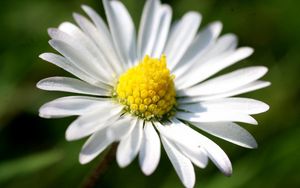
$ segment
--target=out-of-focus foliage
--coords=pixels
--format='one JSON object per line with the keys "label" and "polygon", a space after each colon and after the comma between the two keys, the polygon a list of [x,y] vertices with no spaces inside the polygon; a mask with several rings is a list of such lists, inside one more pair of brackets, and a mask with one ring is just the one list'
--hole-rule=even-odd
{"label": "out-of-focus foliage", "polygon": [[[243,125],[256,137],[260,147],[255,150],[248,150],[213,138],[229,155],[233,164],[234,173],[230,178],[223,176],[211,163],[206,170],[196,169],[197,179],[196,187],[211,188],[221,187],[225,188],[282,187],[300,187],[300,86],[299,82],[300,60],[300,14],[299,10],[300,1],[294,0],[227,0],[161,0],[172,5],[174,12],[174,20],[190,10],[200,11],[204,17],[203,25],[215,20],[221,20],[224,25],[224,33],[232,32],[238,34],[240,41],[240,45],[248,45],[255,48],[254,56],[231,68],[236,68],[248,65],[264,65],[270,68],[265,79],[271,81],[273,85],[268,88],[245,95],[267,102],[272,107],[267,113],[255,116],[259,122],[259,126]],[[46,120],[38,117],[38,106],[63,94],[44,92],[35,88],[35,83],[39,80],[48,76],[67,75],[62,70],[37,58],[40,53],[52,50],[47,43],[48,37],[46,31],[48,27],[55,27],[63,21],[72,21],[72,11],[81,12],[80,5],[85,4],[93,6],[101,15],[105,15],[100,0],[10,0],[0,2],[0,153],[0,187],[79,187],[90,172],[101,159],[101,156],[88,165],[81,166],[78,161],[78,154],[83,141],[69,143],[64,140],[64,131],[73,118],[53,120]],[[152,187],[173,188],[182,186],[164,152],[161,161],[155,173],[149,177],[144,176],[139,169],[137,160],[126,169],[120,169],[114,162],[97,186],[102,187]],[[144,1],[134,0],[123,0],[134,17],[134,21],[138,24],[140,15]]]}

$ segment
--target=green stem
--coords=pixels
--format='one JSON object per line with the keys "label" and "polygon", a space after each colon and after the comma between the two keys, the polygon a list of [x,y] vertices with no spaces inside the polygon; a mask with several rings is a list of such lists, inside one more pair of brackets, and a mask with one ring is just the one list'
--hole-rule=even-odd
{"label": "green stem", "polygon": [[116,143],[113,143],[111,147],[107,153],[96,168],[92,171],[85,181],[82,187],[85,188],[92,188],[96,186],[97,181],[101,180],[101,178],[108,169],[115,157],[117,145]]}

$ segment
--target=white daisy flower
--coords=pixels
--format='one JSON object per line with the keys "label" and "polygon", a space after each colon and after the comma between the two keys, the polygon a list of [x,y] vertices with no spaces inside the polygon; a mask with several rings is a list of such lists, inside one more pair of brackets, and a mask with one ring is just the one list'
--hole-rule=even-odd
{"label": "white daisy flower", "polygon": [[211,140],[199,133],[203,131],[225,140],[246,148],[256,148],[257,144],[255,140],[246,130],[234,122],[239,122],[251,124],[258,124],[251,115],[268,111],[268,105],[256,100],[234,96],[269,86],[269,82],[257,80],[267,73],[267,67],[257,66],[244,68],[219,76],[209,79],[220,71],[251,55],[254,49],[247,47],[237,48],[237,37],[233,34],[227,34],[219,36],[223,25],[219,22],[214,22],[197,32],[202,18],[198,12],[188,12],[179,20],[171,25],[172,10],[170,5],[162,4],[157,0],[147,0],[144,7],[137,37],[135,27],[131,17],[123,4],[119,1],[103,0],[108,26],[102,18],[91,8],[87,6],[81,6],[90,19],[76,13],[73,15],[78,26],[68,22],[64,22],[57,28],[49,28],[50,45],[62,55],[47,53],[40,55],[41,58],[58,66],[77,77],[78,78],[60,77],[53,77],[42,80],[36,86],[42,90],[70,92],[83,95],[63,97],[47,103],[40,108],[40,116],[47,118],[58,118],[70,116],[79,116],[68,128],[66,132],[66,140],[71,141],[84,138],[89,136],[80,153],[79,161],[83,164],[91,161],[114,142],[119,142],[116,154],[117,162],[120,167],[126,167],[138,156],[140,166],[144,174],[148,175],[152,174],[158,165],[161,153],[161,142],[177,174],[185,187],[193,187],[195,183],[194,166],[205,168],[209,159],[226,175],[230,175],[232,171],[231,162],[223,150]]}

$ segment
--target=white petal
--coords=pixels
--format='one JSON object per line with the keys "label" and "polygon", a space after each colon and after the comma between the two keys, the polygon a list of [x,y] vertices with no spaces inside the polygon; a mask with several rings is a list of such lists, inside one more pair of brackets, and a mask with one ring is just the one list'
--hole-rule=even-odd
{"label": "white petal", "polygon": [[74,13],[74,18],[78,24],[92,40],[95,44],[97,47],[99,51],[98,53],[99,59],[103,65],[108,68],[112,69],[116,75],[117,76],[124,71],[122,68],[123,64],[118,60],[116,53],[111,42],[105,35],[105,34],[100,32],[89,20],[79,14]]}
{"label": "white petal", "polygon": [[50,91],[59,91],[75,93],[92,95],[103,96],[109,96],[109,92],[99,87],[93,86],[82,81],[73,78],[63,77],[52,77],[41,80],[37,83],[37,87],[40,89]]}
{"label": "white petal", "polygon": [[177,94],[179,96],[191,96],[208,95],[212,95],[226,92],[231,91],[238,88],[248,84],[256,80],[257,80],[267,73],[268,68],[261,66],[257,66],[253,67],[249,67],[240,69],[217,77],[190,88],[178,91]]}
{"label": "white petal", "polygon": [[[85,55],[88,62],[86,64],[90,63],[94,66],[94,70],[95,69],[103,74],[108,73],[107,75],[112,76],[114,73],[110,67],[105,64],[105,61],[101,55],[101,53],[93,41],[82,31],[75,25],[69,22],[63,22],[59,27],[59,29],[48,29],[48,33],[53,39],[62,41],[74,48],[80,50],[83,55]],[[81,21],[79,25],[83,25]],[[112,77],[107,77],[110,78]]]}
{"label": "white petal", "polygon": [[122,59],[123,61],[129,65],[132,65],[136,60],[136,38],[135,28],[132,19],[124,5],[119,1],[115,1],[103,0],[103,3],[112,36],[114,44],[119,55]]}
{"label": "white petal", "polygon": [[40,108],[39,113],[40,117],[49,118],[57,118],[71,116],[78,115],[82,115],[89,112],[94,109],[101,107],[103,103],[103,99],[94,97],[76,96],[70,96],[68,97],[64,97],[56,99],[45,104]]}
{"label": "white petal", "polygon": [[152,174],[158,165],[160,157],[160,142],[159,137],[152,125],[151,122],[145,122],[144,132],[143,139],[139,155],[139,160],[140,166],[142,170],[145,175],[149,175]]}
{"label": "white petal", "polygon": [[223,139],[233,143],[240,146],[247,148],[257,148],[257,144],[255,140],[251,134],[248,131],[236,124],[231,122],[221,122],[219,123],[193,123],[195,126],[215,136]]}
{"label": "white petal", "polygon": [[184,186],[188,188],[192,188],[194,186],[195,182],[195,174],[193,166],[190,160],[186,157],[180,152],[178,150],[174,145],[165,138],[161,136],[161,140],[165,150],[176,172]]}
{"label": "white petal", "polygon": [[114,124],[114,123],[119,117],[122,110],[122,106],[117,106],[109,102],[102,105],[101,108],[95,110],[76,119],[67,129],[66,134],[66,138],[68,141],[77,140],[87,136],[110,125]]}
{"label": "white petal", "polygon": [[195,148],[197,149],[190,147],[186,147],[179,145],[177,145],[180,151],[193,162],[196,166],[200,168],[204,168],[206,167],[208,163],[208,159],[207,154],[204,149],[200,148]]}
{"label": "white petal", "polygon": [[226,92],[220,94],[205,96],[193,97],[189,97],[178,99],[178,102],[182,104],[185,103],[193,103],[203,101],[213,100],[222,98],[229,97],[245,93],[263,88],[264,88],[270,85],[270,82],[262,81],[255,81],[251,83],[237,89],[232,91]]}
{"label": "white petal", "polygon": [[180,151],[187,157],[196,165],[201,168],[205,168],[208,162],[208,160],[206,152],[193,141],[195,140],[190,139],[188,135],[184,134],[184,133],[180,135],[176,135],[176,137],[175,138],[173,134],[172,136],[172,131],[168,131],[173,128],[172,127],[172,126],[176,126],[176,123],[175,123],[171,125],[163,125],[158,122],[155,122],[155,125],[161,135],[171,140],[174,142]]}
{"label": "white petal", "polygon": [[79,78],[91,84],[96,85],[98,84],[99,85],[97,80],[93,78],[89,75],[81,70],[75,65],[73,64],[68,60],[64,57],[53,53],[44,53],[39,56],[39,57],[44,60],[49,62],[61,68]]}
{"label": "white petal", "polygon": [[118,146],[116,155],[119,166],[123,168],[129,165],[137,155],[140,149],[141,143],[142,143],[143,133],[143,120],[138,120],[137,124],[134,127],[131,133],[132,134],[130,134],[121,140]]}
{"label": "white petal", "polygon": [[171,21],[172,17],[172,10],[170,6],[166,5],[162,5],[160,9],[160,21],[157,34],[155,41],[155,44],[152,51],[152,57],[154,57],[159,58],[163,53],[164,47],[165,47],[169,32],[170,28]]}
{"label": "white petal", "polygon": [[106,24],[103,20],[98,14],[95,10],[90,7],[86,5],[82,5],[82,8],[85,12],[91,19],[97,28],[99,32],[103,35],[103,40],[109,40],[109,43],[111,43],[111,36],[108,28]]}
{"label": "white petal", "polygon": [[180,122],[179,120],[173,119],[173,123],[176,123],[176,126],[170,126],[171,129],[169,129],[170,133],[169,134],[173,135],[174,139],[182,137],[188,135],[189,139],[192,141],[191,144],[199,145],[199,146],[204,148],[207,153],[208,156],[219,169],[226,175],[231,175],[232,173],[232,168],[231,163],[229,159],[223,150],[216,144],[215,143],[204,136],[200,134],[194,130]]}
{"label": "white petal", "polygon": [[222,26],[221,22],[213,22],[197,35],[192,44],[191,44],[186,52],[180,61],[173,70],[172,70],[177,77],[181,77],[183,74],[187,74],[189,72],[190,68],[194,66],[194,64],[197,64],[203,55],[209,48],[211,46],[214,44],[221,31],[222,27]]}
{"label": "white petal", "polygon": [[217,40],[217,41],[211,48],[204,56],[206,56],[202,59],[212,58],[219,55],[223,53],[230,52],[231,52],[236,49],[238,41],[237,36],[233,34],[226,34],[222,36]]}
{"label": "white petal", "polygon": [[107,130],[107,136],[116,141],[120,141],[122,138],[127,136],[132,130],[136,124],[137,119],[132,117],[128,115],[123,116],[125,117],[120,117],[114,124],[114,125],[109,126]]}
{"label": "white petal", "polygon": [[233,52],[226,53],[201,63],[196,66],[195,65],[188,74],[183,75],[176,80],[176,85],[178,89],[184,89],[192,86],[206,79],[215,74],[221,70],[241,60],[246,58],[252,54],[253,53],[253,49],[248,47],[242,47],[244,48],[240,48]]}
{"label": "white petal", "polygon": [[182,19],[178,22],[171,28],[171,32],[166,44],[165,50],[164,51],[168,59],[168,67],[169,67],[171,71],[176,64],[177,64],[184,54],[193,40],[196,34],[202,18],[200,14],[196,12],[189,12],[184,15]]}
{"label": "white petal", "polygon": [[160,11],[159,13],[160,7],[160,2],[157,0],[149,0],[145,2],[145,3],[141,19],[139,31],[138,36],[138,45],[139,57],[140,59],[144,57],[146,55],[151,55],[153,47],[155,44],[155,38],[157,34],[160,18]]}
{"label": "white petal", "polygon": [[112,80],[111,77],[113,76],[108,73],[109,72],[104,72],[104,68],[100,67],[99,63],[86,49],[82,48],[80,48],[80,44],[76,45],[75,44],[71,45],[68,44],[60,40],[57,40],[53,39],[49,41],[49,44],[55,49],[62,54],[70,61],[84,72],[89,75],[98,80],[102,82],[102,83],[111,84]]}
{"label": "white petal", "polygon": [[194,113],[209,111],[225,111],[223,112],[229,111],[239,113],[252,114],[256,114],[264,112],[268,110],[270,107],[266,104],[260,101],[252,99],[244,98],[239,98],[235,97],[237,98],[225,98],[207,101],[199,102],[200,103],[187,104],[179,105],[179,108],[191,112],[196,112]]}
{"label": "white petal", "polygon": [[219,111],[207,111],[209,112],[192,113],[182,112],[178,112],[176,113],[176,117],[177,117],[184,120],[194,122],[204,122],[202,123],[209,122],[225,122],[223,121],[229,122],[241,122],[250,124],[257,125],[257,121],[253,118],[250,116],[246,114],[237,113],[228,111],[229,112]]}
{"label": "white petal", "polygon": [[113,140],[112,140],[106,136],[106,130],[104,129],[105,130],[101,130],[93,134],[86,142],[82,148],[82,149],[79,156],[79,160],[81,164],[85,164],[91,161],[92,160],[108,147],[111,143],[112,145]]}
{"label": "white petal", "polygon": [[[92,49],[94,47],[90,47],[93,45],[89,38],[85,35],[85,33],[80,30],[76,25],[70,22],[63,22],[63,23],[59,25],[58,29],[63,32],[66,33],[72,37],[79,40],[80,41],[86,46],[87,46]],[[56,37],[51,33],[53,31],[51,31],[49,32],[48,32],[51,37]]]}

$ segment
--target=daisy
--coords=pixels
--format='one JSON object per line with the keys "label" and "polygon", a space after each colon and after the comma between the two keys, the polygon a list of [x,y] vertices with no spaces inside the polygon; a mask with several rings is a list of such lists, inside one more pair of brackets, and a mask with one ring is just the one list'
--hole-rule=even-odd
{"label": "daisy", "polygon": [[253,53],[253,49],[249,47],[243,47],[237,48],[237,37],[233,34],[227,34],[219,36],[223,25],[219,22],[214,22],[197,32],[202,18],[198,12],[188,12],[179,20],[171,25],[172,10],[169,5],[162,4],[157,0],[150,0],[146,1],[142,15],[138,33],[136,38],[136,30],[131,17],[123,4],[119,1],[103,0],[108,25],[93,9],[87,6],[81,6],[90,19],[75,13],[74,18],[78,26],[69,22],[64,22],[57,28],[52,28],[48,30],[51,39],[49,43],[60,55],[52,53],[46,53],[39,55],[42,59],[54,64],[72,74],[78,78],[64,77],[52,77],[41,80],[36,86],[41,89],[51,91],[58,91],[75,93],[80,95],[59,98],[44,105],[40,109],[40,116],[46,118],[59,118],[71,116],[79,116],[67,129],[65,138],[69,141],[89,137],[82,148],[79,158],[80,163],[85,164],[91,161],[114,142],[119,142],[116,153],[116,160],[120,167],[126,167],[138,156],[140,167],[144,174],[148,175],[152,174],[158,165],[161,153],[161,143],[182,183],[186,187],[193,187],[195,183],[194,166],[205,168],[209,159],[226,175],[231,175],[232,169],[231,162],[223,150],[211,140],[200,133],[203,131],[240,146],[248,148],[256,148],[257,144],[254,138],[243,128],[235,122],[258,124],[251,115],[267,111],[269,107],[265,103],[252,99],[234,96],[269,86],[269,82],[257,80],[267,73],[267,68],[260,66],[247,67],[223,75],[212,77],[220,71],[249,56]]}

